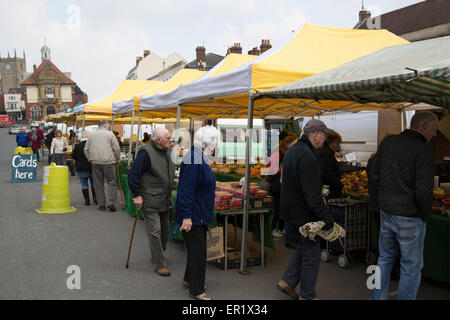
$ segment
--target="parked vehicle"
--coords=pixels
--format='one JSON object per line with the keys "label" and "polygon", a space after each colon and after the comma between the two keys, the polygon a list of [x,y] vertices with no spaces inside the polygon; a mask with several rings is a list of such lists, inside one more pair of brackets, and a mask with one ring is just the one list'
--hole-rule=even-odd
{"label": "parked vehicle", "polygon": [[18,125],[10,125],[9,128],[9,134],[16,134],[20,132],[20,126]]}
{"label": "parked vehicle", "polygon": [[8,115],[0,115],[0,127],[9,127],[11,125],[15,124],[15,120],[10,118]]}

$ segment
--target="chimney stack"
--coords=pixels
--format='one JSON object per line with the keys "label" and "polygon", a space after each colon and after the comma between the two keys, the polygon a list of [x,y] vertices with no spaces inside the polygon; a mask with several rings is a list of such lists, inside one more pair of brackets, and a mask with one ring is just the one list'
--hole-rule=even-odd
{"label": "chimney stack", "polygon": [[148,56],[150,54],[150,50],[144,50],[144,58]]}
{"label": "chimney stack", "polygon": [[139,62],[144,58],[142,57],[136,57],[136,66],[138,66]]}
{"label": "chimney stack", "polygon": [[206,50],[204,46],[197,46],[196,51],[197,63],[199,70],[204,70],[206,66]]}
{"label": "chimney stack", "polygon": [[227,55],[231,53],[240,54],[242,54],[242,48],[240,44],[241,43],[234,43],[234,45],[232,47],[228,48],[227,53]]}
{"label": "chimney stack", "polygon": [[248,55],[252,55],[259,56],[261,52],[258,47],[254,47],[252,50],[248,51]]}
{"label": "chimney stack", "polygon": [[37,67],[35,63],[33,66],[33,72],[35,72]]}
{"label": "chimney stack", "polygon": [[262,54],[266,51],[272,48],[272,45],[270,44],[270,40],[263,39],[262,42],[261,47],[260,45],[261,54]]}

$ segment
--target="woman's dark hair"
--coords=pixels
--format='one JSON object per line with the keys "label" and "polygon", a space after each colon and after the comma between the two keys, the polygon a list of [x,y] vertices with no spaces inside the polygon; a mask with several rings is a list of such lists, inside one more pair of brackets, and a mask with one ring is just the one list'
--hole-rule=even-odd
{"label": "woman's dark hair", "polygon": [[329,133],[328,133],[327,137],[327,141],[326,141],[328,145],[332,143],[337,140],[340,144],[342,142],[342,138],[339,133],[333,131]]}

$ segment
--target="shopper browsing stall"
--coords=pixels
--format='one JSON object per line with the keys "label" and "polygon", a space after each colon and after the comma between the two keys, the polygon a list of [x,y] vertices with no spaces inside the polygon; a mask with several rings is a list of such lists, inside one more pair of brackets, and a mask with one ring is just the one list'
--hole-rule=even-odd
{"label": "shopper browsing stall", "polygon": [[213,222],[213,217],[216,181],[208,163],[208,157],[215,148],[217,141],[217,130],[214,126],[201,127],[196,133],[193,145],[190,150],[183,158],[180,168],[180,176],[177,197],[175,214],[177,223],[181,226],[180,231],[182,231],[187,251],[187,261],[183,284],[184,287],[189,289],[191,296],[199,300],[212,300],[205,292],[206,254],[206,236],[209,224]]}
{"label": "shopper browsing stall", "polygon": [[[334,225],[334,221],[330,211],[324,201],[322,194],[322,183],[320,171],[314,151],[322,147],[329,131],[325,124],[321,120],[312,119],[305,125],[304,133],[295,145],[289,148],[284,158],[282,178],[280,217],[289,223],[297,230],[308,222],[325,221],[324,230],[330,230]],[[297,231],[296,235],[299,243],[284,275],[277,287],[293,298],[310,300],[318,298],[315,289],[320,263],[320,243],[301,236]],[[300,283],[300,296],[295,292],[295,288]]]}
{"label": "shopper browsing stall", "polygon": [[378,267],[380,268],[380,289],[375,288],[372,299],[377,300],[384,300],[388,299],[389,280],[393,265],[399,250],[401,256],[400,260],[401,272],[398,290],[398,300],[416,300],[421,278],[421,271],[423,267],[423,252],[426,226],[426,222],[430,215],[432,210],[434,175],[434,155],[428,144],[435,135],[438,125],[438,118],[431,112],[416,112],[411,121],[411,127],[400,134],[384,139],[377,152],[372,172],[378,191],[380,210],[380,231]]}

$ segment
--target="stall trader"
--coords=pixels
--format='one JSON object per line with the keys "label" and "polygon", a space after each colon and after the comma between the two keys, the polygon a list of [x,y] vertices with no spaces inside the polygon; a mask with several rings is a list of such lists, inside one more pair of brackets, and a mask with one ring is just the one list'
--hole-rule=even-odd
{"label": "stall trader", "polygon": [[342,175],[338,162],[335,156],[335,152],[339,152],[342,139],[338,132],[331,131],[328,135],[324,147],[316,152],[318,162],[320,167],[322,178],[323,184],[329,186],[329,193],[326,200],[341,198],[342,194],[343,185],[341,181]]}
{"label": "stall trader", "polygon": [[175,167],[171,159],[171,155],[172,149],[170,148],[171,140],[170,132],[164,128],[156,128],[152,134],[152,141],[144,146],[139,152],[128,175],[128,183],[133,196],[133,200],[138,209],[142,209],[153,263],[157,265],[155,271],[159,276],[170,276],[170,271],[167,264],[166,248],[169,237],[170,227],[170,222],[169,209],[171,193],[174,185]]}

